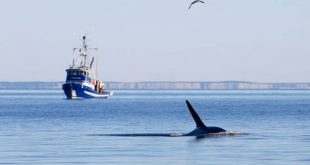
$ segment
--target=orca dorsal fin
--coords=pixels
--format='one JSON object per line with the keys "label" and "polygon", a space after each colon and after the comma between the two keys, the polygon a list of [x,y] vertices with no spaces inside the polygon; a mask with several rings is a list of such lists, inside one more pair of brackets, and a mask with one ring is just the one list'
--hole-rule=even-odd
{"label": "orca dorsal fin", "polygon": [[207,126],[202,122],[202,121],[199,116],[194,109],[188,100],[186,100],[186,103],[189,110],[196,124],[197,129],[198,128],[203,128]]}

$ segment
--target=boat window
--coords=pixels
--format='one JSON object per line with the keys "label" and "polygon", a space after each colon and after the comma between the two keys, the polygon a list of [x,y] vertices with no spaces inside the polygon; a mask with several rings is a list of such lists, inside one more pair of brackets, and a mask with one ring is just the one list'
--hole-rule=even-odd
{"label": "boat window", "polygon": [[80,75],[82,76],[83,75],[83,71],[80,71]]}

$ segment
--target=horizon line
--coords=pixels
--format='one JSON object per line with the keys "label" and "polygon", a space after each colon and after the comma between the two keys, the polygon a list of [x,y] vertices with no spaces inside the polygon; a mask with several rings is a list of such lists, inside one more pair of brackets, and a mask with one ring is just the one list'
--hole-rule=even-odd
{"label": "horizon line", "polygon": [[[283,82],[285,81],[279,82],[270,82],[264,81],[266,82],[260,81],[253,81],[235,80],[230,80],[214,81],[210,80],[212,81],[168,81],[165,80],[161,81],[103,81],[103,83],[265,83],[270,84],[285,83],[289,84],[304,83],[310,83],[310,82],[294,81],[296,82]],[[42,80],[28,81],[12,81],[0,80],[0,83],[61,83],[66,81],[46,81]]]}

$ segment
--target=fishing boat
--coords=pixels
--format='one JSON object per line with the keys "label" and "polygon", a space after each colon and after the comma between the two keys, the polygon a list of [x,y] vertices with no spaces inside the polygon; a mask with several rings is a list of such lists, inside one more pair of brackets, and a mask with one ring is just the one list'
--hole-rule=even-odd
{"label": "fishing boat", "polygon": [[96,64],[97,65],[96,70],[93,67],[93,65],[95,60],[95,56],[90,56],[89,52],[98,51],[98,48],[89,48],[86,40],[86,36],[83,36],[83,42],[81,48],[73,48],[73,60],[72,65],[70,65],[68,69],[66,69],[67,76],[66,79],[66,83],[62,87],[65,94],[68,99],[76,99],[99,98],[108,98],[113,95],[113,91],[108,91],[106,90],[103,82],[99,80],[98,75],[99,70],[98,63],[98,57],[97,55]]}

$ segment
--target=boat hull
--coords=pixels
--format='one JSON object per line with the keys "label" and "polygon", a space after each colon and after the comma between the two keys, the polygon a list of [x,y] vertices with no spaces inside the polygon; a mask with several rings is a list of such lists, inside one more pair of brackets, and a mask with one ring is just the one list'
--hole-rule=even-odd
{"label": "boat hull", "polygon": [[91,88],[85,85],[78,83],[65,83],[67,84],[63,84],[63,89],[65,94],[68,99],[81,99],[98,98],[107,98],[111,96],[112,94],[112,92],[106,91],[102,93],[99,93]]}

